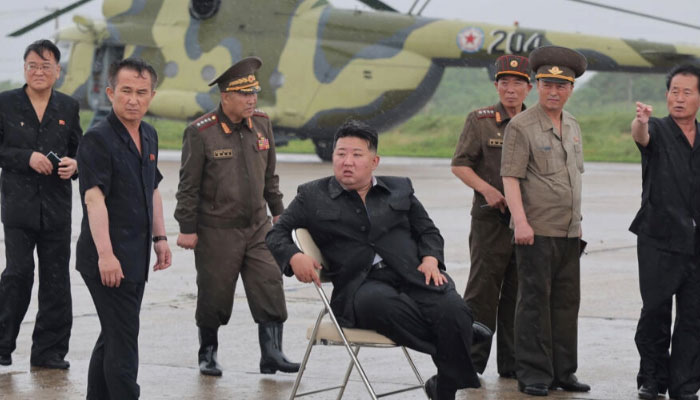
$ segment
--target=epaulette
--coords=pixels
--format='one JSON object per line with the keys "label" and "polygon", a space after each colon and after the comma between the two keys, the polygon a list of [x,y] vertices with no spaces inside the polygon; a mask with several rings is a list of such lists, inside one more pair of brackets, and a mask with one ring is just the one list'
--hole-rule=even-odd
{"label": "epaulette", "polygon": [[253,116],[263,117],[269,119],[269,116],[263,111],[259,109],[255,109]]}
{"label": "epaulette", "polygon": [[195,120],[191,125],[195,127],[199,131],[201,131],[212,126],[216,124],[218,119],[215,113],[211,112],[201,116],[201,117]]}
{"label": "epaulette", "polygon": [[489,118],[496,118],[496,114],[497,114],[495,109],[492,105],[488,107],[482,108],[475,111],[476,115],[478,119]]}

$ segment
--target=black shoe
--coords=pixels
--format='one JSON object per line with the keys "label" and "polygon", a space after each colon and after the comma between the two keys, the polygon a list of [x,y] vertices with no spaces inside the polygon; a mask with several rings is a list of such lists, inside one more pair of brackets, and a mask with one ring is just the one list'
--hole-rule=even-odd
{"label": "black shoe", "polygon": [[7,366],[11,365],[12,363],[12,359],[10,354],[4,355],[0,354],[0,365]]}
{"label": "black shoe", "polygon": [[472,324],[472,344],[477,344],[485,341],[490,339],[493,335],[493,331],[485,325],[479,322],[475,321]]}
{"label": "black shoe", "polygon": [[517,377],[515,371],[509,371],[505,372],[499,372],[499,376],[502,378],[507,379],[517,379]]}
{"label": "black shoe", "polygon": [[657,398],[659,394],[658,387],[657,383],[646,382],[641,385],[638,389],[638,398],[646,400],[653,400]]}
{"label": "black shoe", "polygon": [[551,384],[550,388],[555,389],[560,388],[565,391],[574,392],[589,392],[591,388],[590,386],[584,383],[579,382],[575,375],[571,375],[568,381],[565,382],[556,380]]}
{"label": "black shoe", "polygon": [[519,391],[532,396],[548,396],[548,385],[541,383],[526,385],[518,382],[518,387]]}
{"label": "black shoe", "polygon": [[259,340],[261,351],[261,358],[259,366],[261,374],[274,374],[278,371],[289,373],[297,373],[301,364],[289,361],[282,351],[282,344],[283,324],[276,322],[259,323]]}
{"label": "black shoe", "polygon": [[438,399],[437,388],[437,375],[434,375],[426,381],[425,386],[425,391],[427,395],[430,400],[436,400]]}
{"label": "black shoe", "polygon": [[59,369],[66,370],[70,368],[70,363],[66,360],[55,356],[45,360],[37,361],[31,361],[30,363],[32,367],[35,367],[51,369]]}
{"label": "black shoe", "polygon": [[695,394],[680,394],[680,395],[676,397],[672,397],[672,399],[679,400],[698,400],[698,396]]}
{"label": "black shoe", "polygon": [[199,361],[199,365],[200,373],[204,375],[213,376],[222,376],[222,371],[221,367],[218,363],[217,358],[217,349],[215,345],[204,346],[203,350],[201,347],[198,355]]}
{"label": "black shoe", "polygon": [[427,395],[430,400],[455,400],[455,397],[457,389],[455,388],[451,388],[452,385],[440,385],[436,374],[426,381],[424,389]]}

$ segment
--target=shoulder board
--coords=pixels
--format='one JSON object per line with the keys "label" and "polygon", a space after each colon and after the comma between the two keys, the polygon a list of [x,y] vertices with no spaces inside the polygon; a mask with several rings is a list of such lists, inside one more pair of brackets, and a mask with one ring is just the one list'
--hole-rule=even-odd
{"label": "shoulder board", "polygon": [[256,109],[253,115],[256,116],[266,118],[270,119],[269,118],[269,116],[263,111],[259,109]]}
{"label": "shoulder board", "polygon": [[496,112],[494,107],[492,106],[488,106],[490,107],[484,107],[473,112],[475,112],[478,119],[489,118],[495,118],[496,116]]}
{"label": "shoulder board", "polygon": [[215,113],[211,112],[206,114],[205,114],[191,123],[191,126],[195,127],[199,132],[217,123],[218,119]]}

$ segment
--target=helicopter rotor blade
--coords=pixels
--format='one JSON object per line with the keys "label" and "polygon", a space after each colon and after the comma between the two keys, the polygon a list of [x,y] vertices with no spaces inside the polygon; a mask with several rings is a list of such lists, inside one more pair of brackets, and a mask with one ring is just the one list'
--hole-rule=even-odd
{"label": "helicopter rotor blade", "polygon": [[390,6],[380,0],[357,0],[360,2],[371,8],[376,10],[383,11],[397,12],[399,11]]}
{"label": "helicopter rotor blade", "polygon": [[58,17],[63,14],[68,12],[93,0],[79,0],[72,3],[65,7],[55,11],[15,31],[7,35],[9,37],[17,37],[42,25]]}
{"label": "helicopter rotor blade", "polygon": [[568,1],[576,2],[584,4],[607,9],[620,12],[638,16],[650,19],[673,24],[689,28],[700,30],[700,26],[660,17],[654,15],[646,14],[639,12],[622,8],[611,6],[590,1],[586,0],[570,0]]}

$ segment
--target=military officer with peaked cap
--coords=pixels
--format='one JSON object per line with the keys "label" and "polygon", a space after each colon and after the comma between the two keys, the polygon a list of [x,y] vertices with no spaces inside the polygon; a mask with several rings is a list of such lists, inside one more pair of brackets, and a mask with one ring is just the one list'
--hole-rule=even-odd
{"label": "military officer with peaked cap", "polygon": [[580,296],[581,178],[583,168],[582,138],[580,128],[574,117],[562,109],[572,93],[575,79],[584,73],[587,65],[585,57],[577,51],[557,46],[546,46],[533,51],[529,59],[537,80],[538,104],[515,116],[506,128],[502,154],[501,173],[503,180],[506,200],[512,215],[519,290],[515,316],[515,348],[516,368],[519,390],[530,395],[546,396],[549,389],[560,388],[567,391],[586,392],[591,388],[577,380],[577,325]]}
{"label": "military officer with peaked cap", "polygon": [[267,210],[268,206],[275,222],[284,208],[275,170],[276,158],[272,127],[267,115],[255,109],[260,86],[254,74],[263,63],[258,57],[249,57],[241,60],[208,84],[217,84],[221,94],[220,106],[196,120],[186,128],[183,139],[182,158],[175,216],[181,229],[176,244],[187,249],[194,249],[197,274],[198,295],[195,318],[199,331],[200,346],[198,355],[200,372],[206,375],[222,375],[221,368],[217,361],[218,328],[230,320],[237,279],[241,276],[253,318],[258,325],[261,350],[260,371],[266,373],[298,371],[299,364],[288,361],[282,351],[282,329],[287,313],[281,273],[263,241],[271,226]]}
{"label": "military officer with peaked cap", "polygon": [[[471,213],[471,227],[469,242],[471,263],[469,279],[464,296],[474,315],[474,319],[486,325],[497,333],[497,367],[500,377],[515,378],[515,365],[513,339],[513,327],[517,288],[517,278],[512,231],[509,227],[510,214],[505,201],[500,173],[503,133],[511,118],[526,108],[523,102],[531,89],[529,61],[526,57],[515,55],[503,55],[496,60],[495,86],[500,100],[497,104],[473,111],[468,116],[452,160],[452,172],[474,191]],[[471,354],[476,372],[483,373],[489,358],[491,339],[471,346]]]}

